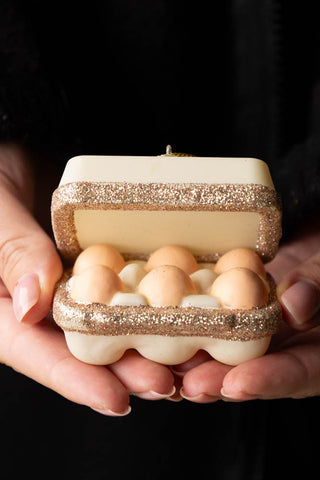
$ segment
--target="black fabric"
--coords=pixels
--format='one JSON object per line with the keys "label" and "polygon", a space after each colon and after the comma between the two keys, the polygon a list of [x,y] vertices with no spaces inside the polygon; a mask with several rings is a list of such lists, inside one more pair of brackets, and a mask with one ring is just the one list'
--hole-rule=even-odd
{"label": "black fabric", "polygon": [[[302,5],[288,0],[237,0],[221,2],[185,2],[174,0],[117,0],[82,2],[0,1],[0,139],[22,142],[62,163],[75,154],[109,154],[152,155],[164,152],[166,144],[171,143],[175,150],[207,156],[254,156],[266,160],[284,203],[284,232],[287,239],[300,221],[318,207],[320,198],[320,147],[319,32],[315,5]],[[317,438],[319,398],[301,400],[259,401],[237,404],[220,402],[210,405],[132,400],[133,410],[130,416],[122,419],[105,418],[84,407],[73,404],[5,367],[0,367],[0,422],[3,440],[1,470],[3,478],[13,477],[22,464],[26,473],[54,479],[58,475],[94,480],[114,478],[153,479],[181,477],[193,472],[200,477],[229,480],[307,476],[315,466],[317,453],[313,438]]]}
{"label": "black fabric", "polygon": [[5,367],[0,367],[1,388],[0,392],[1,460],[1,479],[18,477],[22,471],[36,479],[76,478],[80,480],[99,480],[124,478],[148,480],[161,480],[165,478],[189,478],[192,474],[196,477],[223,480],[256,480],[290,478],[295,479],[312,477],[317,466],[319,419],[317,413],[319,406],[318,398],[299,400],[253,401],[245,403],[219,403],[203,405],[184,402],[176,404],[168,401],[150,402],[131,398],[132,412],[128,417],[120,418],[104,417],[83,406],[73,404],[47,389]]}
{"label": "black fabric", "polygon": [[256,156],[268,162],[276,185],[284,200],[284,231],[286,237],[291,234],[298,222],[319,205],[320,193],[319,129],[320,125],[319,33],[315,4],[303,10],[287,0],[255,0],[202,3],[196,8],[187,2],[160,0],[154,2],[104,1],[76,4],[68,2],[62,6],[52,2],[25,2],[2,0],[0,7],[0,62],[0,130],[2,138],[19,140],[56,156],[65,162],[68,157],[77,153],[118,154],[157,154],[163,152],[166,144],[171,143],[177,151],[192,152],[199,155]]}

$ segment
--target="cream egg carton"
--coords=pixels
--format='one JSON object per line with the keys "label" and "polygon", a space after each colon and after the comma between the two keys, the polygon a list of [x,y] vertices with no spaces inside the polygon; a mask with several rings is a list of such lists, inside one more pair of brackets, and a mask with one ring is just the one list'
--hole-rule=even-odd
{"label": "cream egg carton", "polygon": [[277,300],[274,281],[265,271],[263,263],[272,259],[276,253],[281,235],[281,201],[274,188],[267,165],[259,159],[179,156],[169,153],[161,156],[149,157],[109,156],[81,156],[72,158],[67,164],[59,186],[52,197],[52,224],[57,246],[66,263],[70,264],[57,287],[53,305],[53,315],[57,324],[63,329],[69,349],[79,359],[90,364],[109,364],[119,360],[127,349],[136,349],[145,357],[164,364],[173,365],[189,360],[200,348],[217,360],[232,365],[263,355],[268,348],[272,334],[278,330],[281,319],[281,309]]}

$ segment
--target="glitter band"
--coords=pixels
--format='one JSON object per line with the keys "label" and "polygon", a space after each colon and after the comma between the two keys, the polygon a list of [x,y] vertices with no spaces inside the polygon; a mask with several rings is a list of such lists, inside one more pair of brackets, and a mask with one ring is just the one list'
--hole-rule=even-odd
{"label": "glitter band", "polygon": [[281,318],[281,308],[276,296],[276,289],[272,277],[268,274],[268,280],[270,287],[270,295],[268,304],[263,307],[248,310],[236,309],[206,309],[195,307],[152,307],[143,305],[139,306],[110,306],[98,303],[92,304],[74,302],[70,295],[67,281],[71,274],[65,274],[56,291],[53,307],[53,314],[56,322],[64,331],[75,331],[86,334],[95,335],[107,335],[111,336],[122,335],[147,334],[175,337],[176,336],[196,336],[245,341],[260,338],[271,335],[278,330]]}
{"label": "glitter band", "polygon": [[[254,212],[259,214],[260,219],[256,249],[261,258],[266,262],[270,260],[275,256],[281,236],[281,202],[278,193],[272,188],[257,184],[205,184],[201,183],[179,184],[161,183],[139,184],[123,182],[75,182],[60,186],[54,193],[52,200],[52,224],[57,246],[62,256],[69,261],[74,261],[81,251],[77,238],[74,222],[74,211],[78,209],[105,210],[145,210],[186,211]],[[205,256],[198,256],[197,261],[216,261],[218,252],[210,252]]]}

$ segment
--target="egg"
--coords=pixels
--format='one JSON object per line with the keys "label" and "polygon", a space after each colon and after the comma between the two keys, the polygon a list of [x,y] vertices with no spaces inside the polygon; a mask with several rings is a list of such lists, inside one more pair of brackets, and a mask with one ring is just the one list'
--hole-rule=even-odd
{"label": "egg", "polygon": [[208,293],[209,289],[210,289],[213,282],[217,277],[217,275],[215,272],[208,268],[202,268],[190,275],[190,277],[194,284],[199,294],[204,294]]}
{"label": "egg", "polygon": [[147,305],[147,300],[142,295],[133,293],[127,293],[117,292],[113,297],[110,303],[108,304],[111,306],[132,306]]}
{"label": "egg", "polygon": [[239,267],[247,268],[251,270],[260,276],[264,279],[266,279],[266,273],[263,262],[257,254],[253,250],[246,248],[237,248],[229,251],[220,257],[215,266],[214,271],[219,275],[224,272],[232,268]]}
{"label": "egg", "polygon": [[268,291],[264,281],[254,272],[246,268],[236,267],[221,273],[214,282],[209,293],[220,301],[223,307],[232,308],[249,309],[255,307],[260,307],[264,305],[268,302]]}
{"label": "egg", "polygon": [[144,269],[146,265],[146,261],[142,260],[135,259],[133,260],[129,260],[125,263],[127,264],[125,265],[134,264],[132,263],[137,264],[143,267]]}
{"label": "egg", "polygon": [[201,269],[213,269],[215,265],[214,263],[202,262],[198,262],[198,268]]}
{"label": "egg", "polygon": [[94,265],[81,272],[73,277],[73,281],[70,288],[70,294],[72,299],[79,302],[94,303],[103,303],[108,304],[116,293],[123,291],[123,285],[119,277],[111,268],[100,265]]}
{"label": "egg", "polygon": [[120,253],[115,248],[110,245],[104,244],[96,244],[88,247],[80,253],[75,262],[73,269],[73,274],[76,275],[85,270],[85,269],[94,265],[102,265],[106,266],[110,268],[118,274],[126,265],[124,259]]}
{"label": "egg", "polygon": [[215,309],[219,307],[219,303],[217,299],[211,295],[199,294],[195,294],[197,295],[189,295],[183,298],[181,304],[182,307],[195,307],[211,309]]}
{"label": "egg", "polygon": [[173,265],[178,267],[188,274],[188,275],[194,272],[198,269],[198,265],[196,260],[192,253],[185,248],[181,246],[175,245],[168,245],[158,249],[151,254],[146,265],[146,270],[149,271],[159,266],[166,265]]}
{"label": "egg", "polygon": [[133,292],[137,289],[138,285],[147,272],[146,271],[142,264],[138,263],[129,263],[123,268],[119,274],[119,276],[123,283],[124,287],[127,292]]}
{"label": "egg", "polygon": [[175,306],[180,305],[183,297],[197,292],[189,276],[179,267],[172,265],[164,265],[152,269],[141,281],[138,287],[138,293],[145,296],[150,306]]}

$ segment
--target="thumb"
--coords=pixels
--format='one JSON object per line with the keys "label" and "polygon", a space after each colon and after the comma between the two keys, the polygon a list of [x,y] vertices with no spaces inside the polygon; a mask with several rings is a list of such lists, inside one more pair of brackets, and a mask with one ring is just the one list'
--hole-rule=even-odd
{"label": "thumb", "polygon": [[316,254],[301,263],[284,276],[277,288],[278,296],[282,305],[285,317],[290,326],[296,329],[301,330],[309,328],[315,324],[320,324],[320,250]]}
{"label": "thumb", "polygon": [[55,285],[62,274],[62,265],[54,244],[33,217],[28,209],[17,196],[4,184],[0,185],[0,202],[1,206],[0,217],[0,275],[13,299],[13,308],[18,320],[28,323],[35,323],[45,317],[50,312]]}

